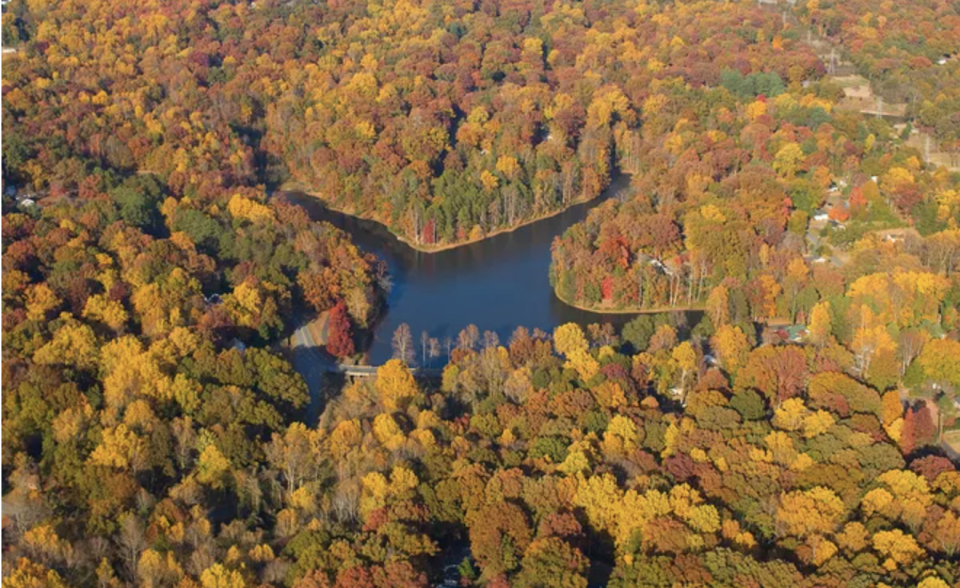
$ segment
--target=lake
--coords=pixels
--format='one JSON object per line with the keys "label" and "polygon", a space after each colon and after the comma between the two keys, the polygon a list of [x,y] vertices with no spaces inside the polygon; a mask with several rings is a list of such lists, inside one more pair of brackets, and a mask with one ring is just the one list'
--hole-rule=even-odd
{"label": "lake", "polygon": [[289,200],[302,206],[314,220],[327,221],[349,233],[359,248],[376,255],[387,263],[394,286],[387,298],[386,312],[374,329],[369,361],[373,365],[379,365],[392,357],[391,337],[402,322],[410,326],[419,358],[421,331],[441,340],[449,336],[455,341],[459,332],[470,324],[476,325],[482,335],[484,331],[495,331],[504,345],[516,327],[539,328],[547,332],[564,323],[575,322],[584,326],[591,323],[610,323],[619,328],[635,315],[594,313],[570,307],[556,297],[548,277],[553,239],[575,223],[585,219],[589,210],[606,199],[625,194],[629,187],[630,176],[622,174],[616,177],[600,197],[571,207],[559,214],[475,243],[435,253],[420,252],[400,241],[380,224],[330,210],[319,199],[302,193],[285,192]]}

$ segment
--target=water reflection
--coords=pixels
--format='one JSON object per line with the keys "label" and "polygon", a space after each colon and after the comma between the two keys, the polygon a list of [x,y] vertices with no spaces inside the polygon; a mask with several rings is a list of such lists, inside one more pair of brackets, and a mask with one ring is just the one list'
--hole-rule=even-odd
{"label": "water reflection", "polygon": [[590,208],[607,198],[623,193],[629,186],[629,176],[619,175],[601,197],[589,203],[577,205],[555,216],[480,242],[432,254],[422,253],[400,242],[381,225],[329,210],[317,199],[301,193],[285,193],[288,199],[304,207],[314,220],[325,220],[350,233],[358,246],[386,261],[394,286],[388,298],[388,310],[375,329],[369,362],[376,365],[391,358],[391,335],[400,324],[407,323],[410,327],[418,350],[421,332],[425,331],[442,342],[446,336],[455,340],[460,330],[473,323],[481,331],[495,331],[504,344],[518,325],[551,331],[560,324],[575,322],[585,326],[590,323],[610,323],[619,328],[633,316],[591,313],[573,308],[557,299],[549,282],[550,247],[553,239],[575,223],[585,218]]}

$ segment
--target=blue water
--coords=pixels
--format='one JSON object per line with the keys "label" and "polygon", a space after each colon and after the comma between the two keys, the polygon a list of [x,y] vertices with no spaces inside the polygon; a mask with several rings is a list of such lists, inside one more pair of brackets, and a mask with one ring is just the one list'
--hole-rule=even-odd
{"label": "blue water", "polygon": [[584,219],[590,208],[608,198],[624,195],[629,188],[629,175],[617,176],[601,197],[590,202],[574,206],[557,215],[479,242],[436,253],[422,253],[399,241],[381,225],[329,210],[316,198],[300,193],[285,193],[288,199],[304,207],[314,220],[325,220],[348,232],[361,249],[375,254],[386,262],[394,285],[388,296],[386,312],[374,329],[369,362],[376,366],[392,357],[391,336],[401,323],[409,324],[419,358],[421,331],[441,340],[448,336],[455,342],[459,331],[471,324],[477,325],[481,335],[488,330],[497,333],[502,344],[506,344],[517,325],[551,332],[555,327],[573,321],[584,326],[591,323],[611,323],[619,327],[633,316],[592,313],[570,307],[556,297],[548,277],[552,241],[573,224]]}

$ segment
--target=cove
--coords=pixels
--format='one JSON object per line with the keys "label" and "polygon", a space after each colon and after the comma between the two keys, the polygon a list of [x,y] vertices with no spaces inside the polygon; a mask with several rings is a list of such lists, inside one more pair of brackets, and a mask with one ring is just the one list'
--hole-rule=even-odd
{"label": "cove", "polygon": [[[484,331],[496,332],[502,345],[506,344],[516,327],[539,328],[547,332],[562,324],[573,322],[585,326],[591,323],[609,323],[618,328],[633,318],[633,314],[602,314],[573,308],[557,298],[548,278],[552,240],[574,224],[585,219],[590,209],[607,199],[627,196],[630,176],[620,173],[597,199],[575,205],[556,215],[477,242],[433,253],[421,252],[400,241],[381,224],[330,210],[318,198],[299,192],[283,192],[288,200],[303,207],[313,220],[326,221],[350,234],[358,247],[386,261],[393,284],[385,312],[373,330],[373,339],[368,351],[370,365],[379,365],[392,357],[392,334],[402,322],[410,326],[418,359],[420,355],[420,338],[423,331],[443,342],[445,337],[451,337],[455,344],[458,333],[470,324],[476,325],[482,335]],[[446,360],[444,354],[433,362],[436,368]]]}

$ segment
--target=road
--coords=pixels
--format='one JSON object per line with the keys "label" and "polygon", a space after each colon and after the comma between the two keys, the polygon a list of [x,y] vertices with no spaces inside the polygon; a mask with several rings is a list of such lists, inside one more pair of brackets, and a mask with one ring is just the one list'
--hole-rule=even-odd
{"label": "road", "polygon": [[320,346],[316,344],[307,326],[302,326],[293,333],[290,355],[291,363],[296,370],[305,380],[310,396],[307,413],[307,422],[311,424],[316,423],[323,408],[323,402],[322,387],[325,374],[336,369],[336,365],[330,356],[321,351]]}

